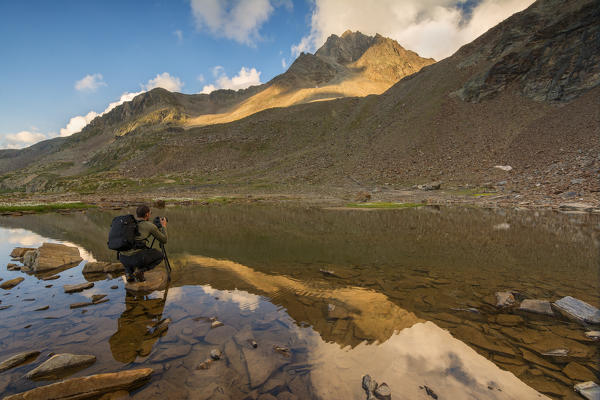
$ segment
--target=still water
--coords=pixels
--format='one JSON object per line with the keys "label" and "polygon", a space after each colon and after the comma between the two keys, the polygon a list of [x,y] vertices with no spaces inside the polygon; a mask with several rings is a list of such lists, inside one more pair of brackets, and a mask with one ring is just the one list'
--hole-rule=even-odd
{"label": "still water", "polygon": [[[133,399],[256,399],[366,399],[360,380],[365,373],[390,386],[393,399],[508,399],[579,398],[572,385],[583,380],[597,380],[600,375],[598,344],[585,336],[586,327],[564,319],[495,308],[496,291],[515,290],[523,298],[556,300],[569,295],[600,307],[600,216],[542,212],[423,207],[416,209],[366,211],[267,205],[231,205],[199,207],[173,207],[153,212],[170,218],[167,249],[173,270],[169,288],[143,296],[126,293],[122,276],[96,276],[94,289],[65,295],[62,285],[85,282],[81,267],[88,261],[115,261],[115,254],[105,247],[111,218],[134,210],[94,211],[64,215],[52,214],[0,218],[0,261],[5,265],[14,246],[37,247],[43,242],[58,242],[78,246],[84,262],[60,273],[60,279],[50,281],[1,267],[0,278],[26,277],[24,282],[10,290],[0,290],[0,306],[11,306],[0,311],[0,361],[22,351],[37,350],[43,352],[36,361],[0,374],[0,394],[17,393],[52,382],[26,380],[23,375],[46,359],[50,353],[93,354],[97,362],[71,377],[151,366],[155,371],[149,384],[131,393]],[[106,294],[109,302],[71,310],[71,303],[87,301],[95,294]],[[213,348],[223,351],[223,359],[213,362],[208,369],[198,368]],[[554,349],[569,349],[568,356],[543,356]],[[216,318],[225,325],[211,329],[211,318]],[[161,322],[169,318],[168,330],[160,329]]]}

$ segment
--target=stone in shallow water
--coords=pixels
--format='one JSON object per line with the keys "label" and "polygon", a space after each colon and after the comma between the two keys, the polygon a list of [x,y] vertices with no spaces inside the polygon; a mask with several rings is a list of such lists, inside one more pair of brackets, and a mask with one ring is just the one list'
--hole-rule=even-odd
{"label": "stone in shallow water", "polygon": [[600,338],[600,331],[587,331],[589,332],[585,332],[585,336],[594,340],[599,340]]}
{"label": "stone in shallow water", "polygon": [[27,251],[32,251],[37,249],[31,248],[15,247],[10,254],[10,257],[13,258],[18,259],[24,256]]}
{"label": "stone in shallow water", "polygon": [[41,351],[26,351],[28,352],[23,352],[15,355],[7,359],[0,363],[0,372],[2,372],[15,367],[24,363],[28,361],[32,361],[33,359],[38,357]]}
{"label": "stone in shallow water", "polygon": [[92,282],[88,282],[84,283],[71,285],[65,285],[63,286],[65,294],[66,293],[71,293],[80,292],[87,289],[94,287],[94,283]]}
{"label": "stone in shallow water", "polygon": [[387,384],[385,383],[380,384],[382,385],[377,386],[377,387],[374,393],[377,399],[382,400],[391,400],[391,390]]}
{"label": "stone in shallow water", "polygon": [[74,309],[88,306],[94,304],[90,302],[77,302],[79,303],[74,303],[70,304],[70,309]]}
{"label": "stone in shallow water", "polygon": [[575,381],[591,381],[596,379],[595,375],[592,371],[580,364],[576,362],[571,362],[564,368],[563,368],[562,372],[571,379]]}
{"label": "stone in shallow water", "polygon": [[545,300],[539,300],[527,299],[522,301],[520,305],[519,310],[524,311],[542,314],[549,315],[554,315],[550,302]]}
{"label": "stone in shallow water", "polygon": [[54,243],[43,243],[41,247],[36,250],[33,255],[31,251],[27,252],[23,262],[26,266],[31,268],[37,273],[59,268],[78,265],[83,260],[80,255],[79,250],[77,247]]}
{"label": "stone in shallow water", "polygon": [[496,295],[496,307],[506,307],[514,305],[516,301],[512,292],[496,292],[495,297]]}
{"label": "stone in shallow water", "polygon": [[113,373],[107,373],[67,379],[60,382],[40,387],[21,393],[5,397],[4,400],[41,400],[52,399],[56,400],[71,399],[80,399],[95,398],[107,393],[123,390],[133,390],[143,385],[149,378],[153,371],[150,367],[141,369],[130,370]]}
{"label": "stone in shallow water", "polygon": [[125,287],[127,291],[138,292],[151,292],[157,290],[162,290],[166,288],[167,282],[167,274],[165,270],[161,268],[156,268],[144,273],[145,282],[138,282],[126,283]]}
{"label": "stone in shallow water", "polygon": [[600,310],[583,301],[570,296],[566,296],[552,304],[560,311],[568,317],[580,323],[586,322],[596,324],[600,324]]}
{"label": "stone in shallow water", "polygon": [[120,262],[116,263],[102,262],[89,262],[85,264],[82,270],[83,274],[104,273],[119,272],[124,272],[124,266]]}
{"label": "stone in shallow water", "polygon": [[0,284],[0,288],[3,289],[7,290],[12,288],[18,285],[25,280],[24,279],[23,277],[19,277],[3,282],[4,283]]}
{"label": "stone in shallow water", "polygon": [[574,390],[579,393],[584,397],[589,400],[596,400],[600,399],[600,386],[591,380],[587,382],[579,383],[574,386]]}
{"label": "stone in shallow water", "polygon": [[66,353],[55,355],[25,375],[26,378],[35,380],[39,379],[43,379],[47,380],[52,379],[57,379],[64,376],[65,373],[70,374],[76,371],[87,367],[96,361],[96,357],[92,355],[77,355]]}

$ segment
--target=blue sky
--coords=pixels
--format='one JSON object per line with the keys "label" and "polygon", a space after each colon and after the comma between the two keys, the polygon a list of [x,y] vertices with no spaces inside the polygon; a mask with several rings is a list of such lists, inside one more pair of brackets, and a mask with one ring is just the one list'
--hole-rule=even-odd
{"label": "blue sky", "polygon": [[237,89],[269,80],[286,69],[300,51],[314,51],[332,33],[341,34],[345,29],[359,30],[368,34],[380,33],[398,40],[403,46],[417,51],[422,55],[443,58],[505,17],[528,6],[533,0],[379,0],[370,3],[357,0],[164,0],[133,1],[101,0],[20,1],[0,0],[0,148],[23,147],[41,139],[74,133],[124,95],[160,86],[185,93],[195,93],[221,87]]}

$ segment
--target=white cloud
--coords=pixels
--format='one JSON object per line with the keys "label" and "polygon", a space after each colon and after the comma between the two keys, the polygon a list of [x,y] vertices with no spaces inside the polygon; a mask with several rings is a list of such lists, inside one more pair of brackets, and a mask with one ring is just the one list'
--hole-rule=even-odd
{"label": "white cloud", "polygon": [[287,63],[285,58],[282,58],[281,61],[282,68],[285,69],[287,68]]}
{"label": "white cloud", "polygon": [[168,72],[164,72],[161,74],[157,74],[155,78],[149,80],[146,85],[141,85],[143,89],[148,90],[160,87],[173,92],[179,92],[184,85],[179,78],[171,76]]}
{"label": "white cloud", "polygon": [[482,0],[472,11],[471,17],[465,22],[463,14],[457,5],[463,1],[451,0],[380,0],[370,3],[367,8],[363,0],[316,0],[311,20],[311,33],[291,48],[292,55],[297,56],[302,52],[313,52],[324,43],[327,37],[332,34],[339,35],[348,29],[371,35],[378,33],[396,40],[404,47],[417,52],[424,57],[432,57],[439,60],[452,54],[461,46],[471,41],[514,13],[523,10],[535,0]]}
{"label": "white cloud", "polygon": [[177,30],[173,31],[173,33],[177,38],[179,44],[180,43],[183,41],[183,32],[180,30]]}
{"label": "white cloud", "polygon": [[72,117],[69,121],[66,127],[60,129],[60,136],[63,137],[72,135],[74,133],[80,132],[86,125],[99,115],[99,114],[93,111],[89,111],[85,116],[80,116]]}
{"label": "white cloud", "polygon": [[75,85],[75,89],[79,91],[90,91],[92,92],[96,90],[101,86],[105,86],[107,85],[103,80],[102,74],[97,73],[91,75],[89,74],[80,80],[76,81]]}
{"label": "white cloud", "polygon": [[192,10],[198,30],[206,29],[212,34],[219,37],[223,37],[234,40],[240,43],[252,46],[261,38],[259,31],[261,27],[268,19],[276,7],[283,5],[290,9],[289,1],[251,0],[234,0],[230,1],[212,0],[191,0],[191,6]]}
{"label": "white cloud", "polygon": [[248,87],[261,84],[260,77],[261,72],[256,70],[255,68],[251,68],[242,67],[237,75],[230,78],[225,74],[223,67],[219,66],[213,67],[213,74],[216,78],[215,84],[205,85],[200,93],[207,94],[218,89],[229,89],[236,90],[248,88]]}
{"label": "white cloud", "polygon": [[16,149],[26,147],[31,145],[42,140],[49,139],[46,135],[40,132],[33,130],[35,131],[21,131],[17,133],[13,134],[5,134],[5,142],[1,148]]}

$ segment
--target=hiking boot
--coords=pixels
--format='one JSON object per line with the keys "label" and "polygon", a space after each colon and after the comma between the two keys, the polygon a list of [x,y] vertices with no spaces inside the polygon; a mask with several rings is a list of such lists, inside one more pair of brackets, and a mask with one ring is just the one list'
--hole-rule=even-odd
{"label": "hiking boot", "polygon": [[131,274],[126,274],[126,279],[127,283],[131,283],[135,282],[135,277]]}
{"label": "hiking boot", "polygon": [[144,282],[145,280],[144,276],[144,272],[141,270],[136,270],[133,275],[134,275],[136,282]]}

